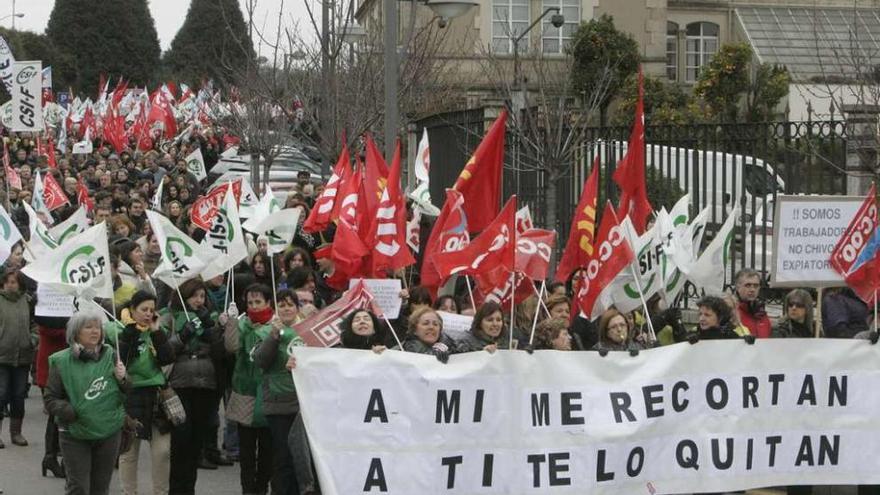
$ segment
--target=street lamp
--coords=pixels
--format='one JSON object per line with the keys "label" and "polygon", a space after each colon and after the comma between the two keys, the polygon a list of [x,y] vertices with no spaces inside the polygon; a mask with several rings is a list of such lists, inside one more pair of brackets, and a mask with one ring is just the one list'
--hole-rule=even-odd
{"label": "street lamp", "polygon": [[[398,25],[397,0],[383,0],[383,6],[385,18],[384,35],[384,73],[385,93],[384,104],[385,120],[384,133],[386,158],[390,159],[394,151],[396,135],[399,126],[398,103],[398,78],[399,72],[397,47]],[[425,0],[425,4],[440,18],[439,26],[444,28],[449,21],[468,12],[477,2],[473,0]],[[421,0],[410,0],[415,4]],[[415,11],[410,14],[415,16]]]}
{"label": "street lamp", "polygon": [[15,18],[22,18],[26,15],[23,13],[13,13],[15,14],[11,14],[1,17],[0,18],[0,22],[1,22],[9,18],[13,18],[12,26],[12,30],[15,30]]}
{"label": "street lamp", "polygon": [[12,21],[12,27],[11,25],[13,32],[15,29],[15,19],[24,17],[24,13],[16,13],[16,0],[12,0],[12,15],[11,13]]}
{"label": "street lamp", "polygon": [[560,7],[547,7],[544,12],[521,33],[512,39],[513,45],[514,67],[514,88],[518,88],[520,92],[519,98],[521,98],[524,107],[525,99],[525,81],[520,72],[519,49],[519,44],[530,31],[545,17],[551,12],[556,12],[551,18],[551,24],[556,28],[561,28],[564,24],[565,20],[564,16],[560,13]]}

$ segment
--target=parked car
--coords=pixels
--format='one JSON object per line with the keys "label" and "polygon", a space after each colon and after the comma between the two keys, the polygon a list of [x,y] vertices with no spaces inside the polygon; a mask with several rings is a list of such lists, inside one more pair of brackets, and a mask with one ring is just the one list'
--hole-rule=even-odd
{"label": "parked car", "polygon": [[[285,192],[290,190],[297,181],[299,173],[304,171],[310,173],[310,180],[314,183],[321,183],[324,179],[321,172],[321,164],[310,158],[295,146],[284,146],[281,152],[273,162],[269,172],[269,184],[275,192]],[[209,171],[207,180],[209,184],[245,176],[250,177],[251,169],[251,159],[249,154],[242,154],[235,157],[223,158]],[[261,176],[263,172],[263,160],[260,158]]]}

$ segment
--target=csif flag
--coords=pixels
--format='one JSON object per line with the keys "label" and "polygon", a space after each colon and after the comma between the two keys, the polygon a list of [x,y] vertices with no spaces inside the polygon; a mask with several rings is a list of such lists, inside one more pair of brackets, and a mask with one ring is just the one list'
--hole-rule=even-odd
{"label": "csif flag", "polygon": [[179,229],[164,215],[149,210],[145,212],[160,249],[161,261],[151,275],[174,289],[187,280],[197,277],[207,267],[207,262],[213,254],[200,245]]}
{"label": "csif flag", "polygon": [[736,221],[739,215],[739,208],[737,204],[730,213],[722,226],[710,243],[691,267],[687,275],[688,280],[692,282],[696,287],[711,295],[720,295],[724,293],[725,277],[730,261],[731,246],[735,240],[735,231]]}
{"label": "csif flag", "polygon": [[206,168],[201,149],[198,147],[185,158],[187,170],[195,176],[200,181],[201,181],[207,178]]}
{"label": "csif flag", "polygon": [[501,195],[501,181],[503,168],[505,136],[506,131],[507,111],[503,110],[491,127],[458,177],[453,188],[461,193],[464,199],[464,209],[468,219],[468,227],[470,232],[480,232],[486,228],[498,214]]}
{"label": "csif flag", "polygon": [[112,298],[114,293],[112,281],[106,222],[102,222],[75,236],[64,244],[24,267],[21,272],[40,284],[48,284],[66,293],[89,298],[95,297]]}
{"label": "csif flag", "polygon": [[51,235],[40,217],[42,214],[37,212],[27,203],[22,204],[28,216],[29,222],[29,240],[27,244],[29,248],[25,253],[26,259],[30,262],[42,257],[58,247],[58,243]]}
{"label": "csif flag", "polygon": [[7,211],[0,204],[0,264],[3,264],[11,253],[14,245],[22,239],[21,233],[16,226]]}
{"label": "csif flag", "polygon": [[68,241],[89,228],[88,216],[85,207],[80,206],[72,215],[62,222],[49,229],[49,232],[53,239],[57,241],[58,245],[64,244]]}
{"label": "csif flag", "polygon": [[268,240],[268,250],[270,254],[277,254],[282,252],[288,248],[293,240],[302,210],[299,208],[290,208],[275,211],[262,218],[262,222],[257,226],[253,232],[259,235],[265,235]]}
{"label": "csif flag", "polygon": [[202,277],[207,280],[230,270],[238,263],[247,257],[247,249],[242,228],[237,210],[233,184],[229,182],[227,186],[224,199],[211,221],[201,245],[210,252],[212,258],[209,264],[202,273]]}

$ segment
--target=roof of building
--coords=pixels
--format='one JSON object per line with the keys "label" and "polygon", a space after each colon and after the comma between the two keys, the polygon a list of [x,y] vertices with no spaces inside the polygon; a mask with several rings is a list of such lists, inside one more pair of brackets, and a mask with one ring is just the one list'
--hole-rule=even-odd
{"label": "roof of building", "polygon": [[748,40],[760,62],[786,66],[794,79],[798,81],[830,81],[835,79],[858,78],[860,74],[873,73],[874,67],[880,64],[880,10],[872,9],[817,7],[745,6],[736,8],[737,16]]}

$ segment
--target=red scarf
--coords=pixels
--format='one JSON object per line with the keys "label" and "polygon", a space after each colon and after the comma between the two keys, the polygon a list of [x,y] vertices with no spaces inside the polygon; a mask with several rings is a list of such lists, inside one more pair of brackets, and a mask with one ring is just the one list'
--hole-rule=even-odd
{"label": "red scarf", "polygon": [[272,318],[274,314],[272,307],[266,307],[265,309],[259,310],[254,310],[248,309],[247,314],[252,323],[261,325],[269,322]]}

